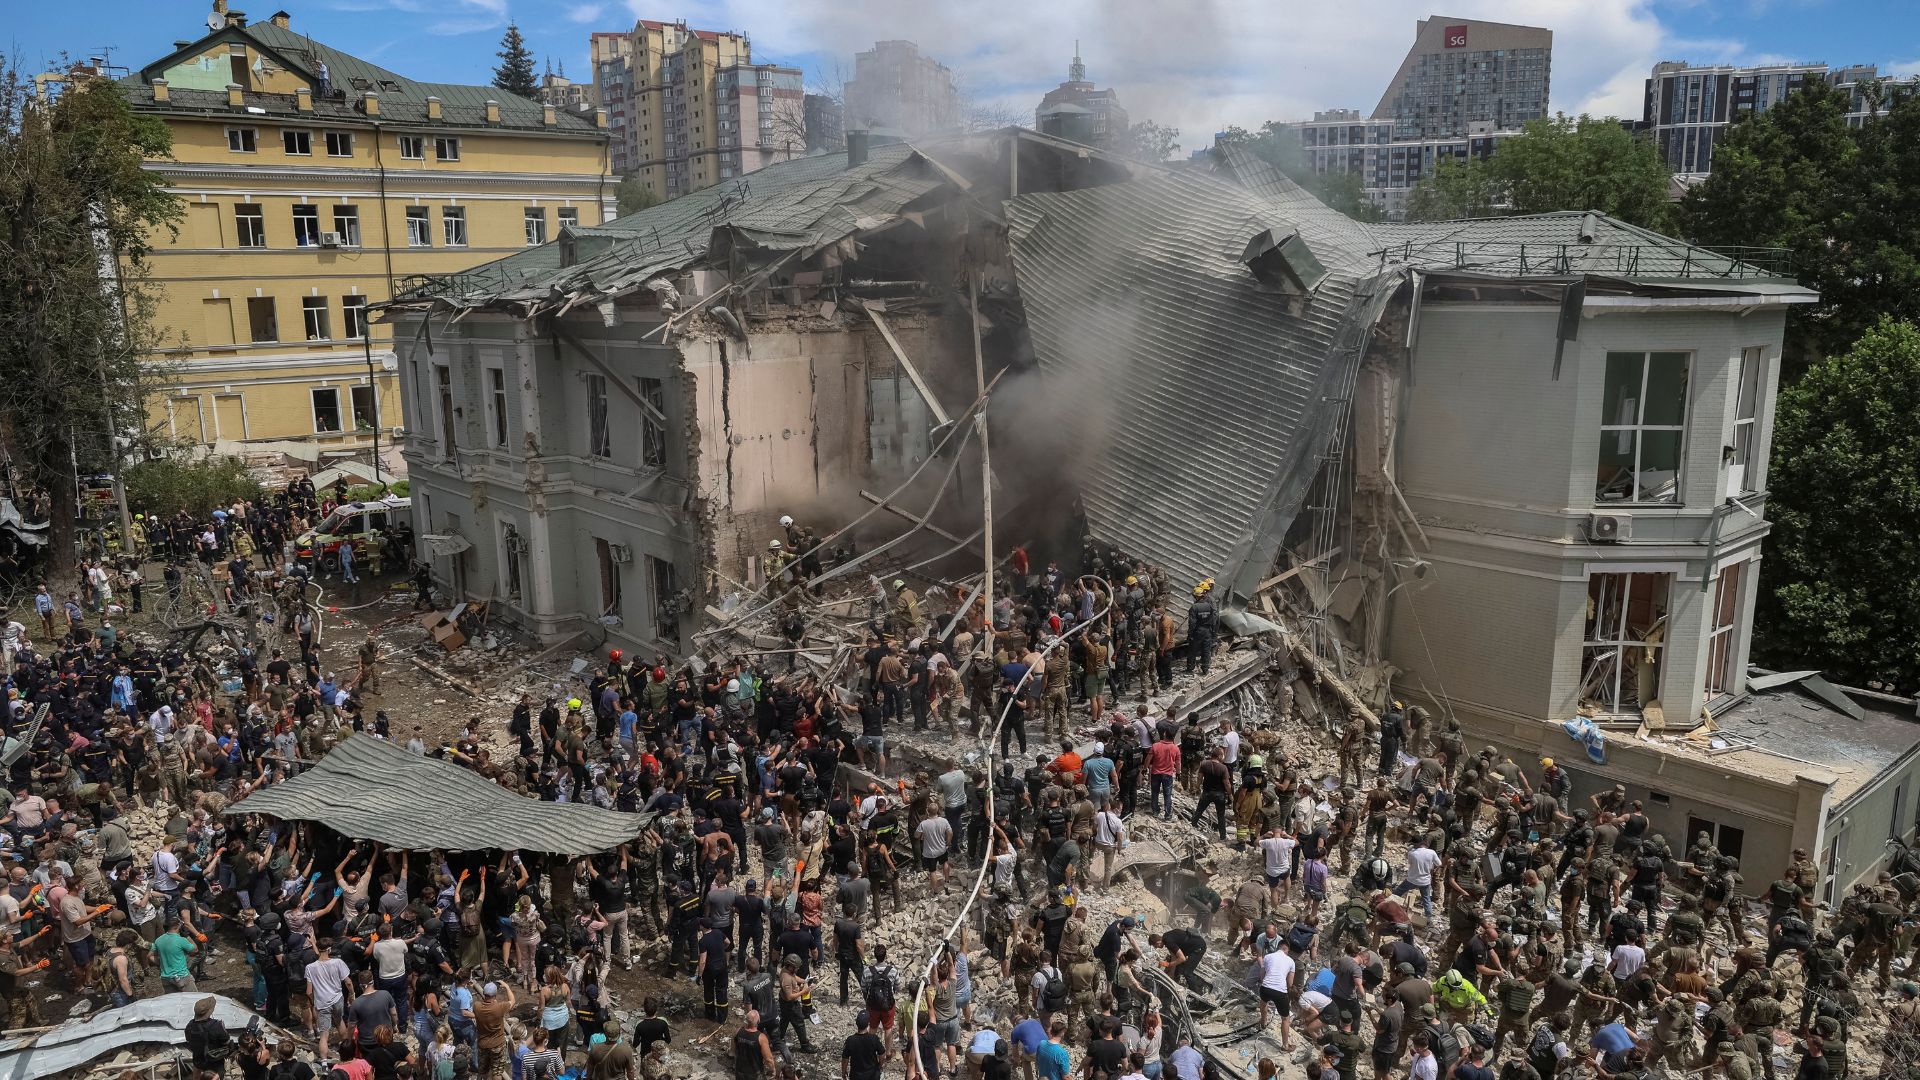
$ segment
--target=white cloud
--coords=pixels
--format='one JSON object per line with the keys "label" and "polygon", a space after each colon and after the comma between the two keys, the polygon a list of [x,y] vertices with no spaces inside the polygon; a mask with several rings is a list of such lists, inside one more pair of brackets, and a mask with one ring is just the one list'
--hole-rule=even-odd
{"label": "white cloud", "polygon": [[568,21],[575,24],[586,24],[598,22],[608,5],[604,3],[586,3],[575,5],[565,16]]}

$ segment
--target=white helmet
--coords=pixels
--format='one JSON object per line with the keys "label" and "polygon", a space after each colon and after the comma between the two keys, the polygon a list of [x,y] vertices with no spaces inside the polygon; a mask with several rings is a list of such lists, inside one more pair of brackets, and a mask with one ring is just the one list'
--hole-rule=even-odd
{"label": "white helmet", "polygon": [[768,544],[769,550],[778,551],[783,547],[782,542],[778,539],[771,539]]}
{"label": "white helmet", "polygon": [[726,685],[726,691],[730,694],[734,694],[740,692],[740,683],[738,679],[730,679]]}
{"label": "white helmet", "polygon": [[784,515],[779,518],[779,523],[781,527],[791,527],[794,523],[794,519],[790,516]]}

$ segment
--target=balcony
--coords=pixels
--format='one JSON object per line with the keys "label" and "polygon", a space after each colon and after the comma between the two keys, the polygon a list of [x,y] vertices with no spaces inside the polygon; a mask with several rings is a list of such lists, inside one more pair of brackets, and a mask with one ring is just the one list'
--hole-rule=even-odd
{"label": "balcony", "polygon": [[1400,263],[1427,270],[1457,270],[1519,276],[1555,276],[1591,274],[1644,279],[1793,280],[1791,254],[1784,248],[1756,247],[1703,248],[1681,243],[1534,243],[1507,241],[1411,241],[1371,253],[1381,264]]}

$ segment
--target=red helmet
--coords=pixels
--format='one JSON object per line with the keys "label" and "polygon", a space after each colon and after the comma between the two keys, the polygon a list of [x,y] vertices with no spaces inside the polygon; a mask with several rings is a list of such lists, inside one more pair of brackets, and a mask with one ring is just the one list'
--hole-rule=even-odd
{"label": "red helmet", "polygon": [[617,663],[623,658],[623,652],[619,649],[615,649],[610,651],[610,660]]}

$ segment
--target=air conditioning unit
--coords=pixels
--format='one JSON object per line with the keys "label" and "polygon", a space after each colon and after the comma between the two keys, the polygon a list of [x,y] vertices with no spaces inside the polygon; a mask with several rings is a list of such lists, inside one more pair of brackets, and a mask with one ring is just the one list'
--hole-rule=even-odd
{"label": "air conditioning unit", "polygon": [[336,248],[342,246],[341,236],[340,233],[332,231],[325,231],[320,234],[319,247]]}
{"label": "air conditioning unit", "polygon": [[1587,524],[1587,537],[1590,541],[1598,543],[1617,543],[1631,539],[1631,517],[1623,514],[1603,514],[1598,513],[1590,515]]}
{"label": "air conditioning unit", "polygon": [[614,544],[609,546],[610,557],[613,562],[623,564],[631,563],[633,559],[632,549],[629,545],[619,544]]}

